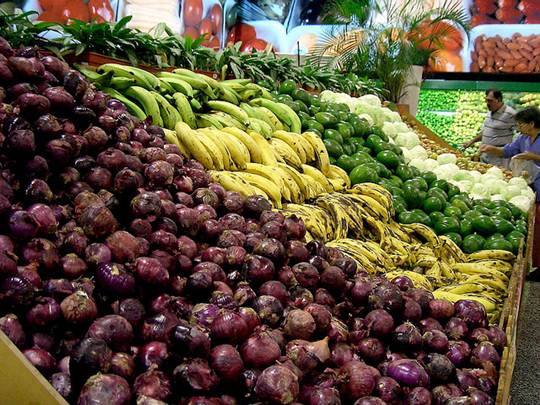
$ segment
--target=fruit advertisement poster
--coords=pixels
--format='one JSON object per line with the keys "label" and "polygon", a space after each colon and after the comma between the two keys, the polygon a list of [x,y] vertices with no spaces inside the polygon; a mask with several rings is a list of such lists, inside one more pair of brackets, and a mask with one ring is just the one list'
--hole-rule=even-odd
{"label": "fruit advertisement poster", "polygon": [[[157,24],[163,22],[180,34],[194,37],[206,35],[205,45],[216,49],[238,41],[242,41],[242,50],[264,50],[269,44],[277,53],[294,54],[307,54],[323,34],[331,32],[336,26],[328,25],[323,17],[326,1],[321,0],[94,0],[18,0],[0,3],[0,8],[8,11],[19,7],[25,11],[37,10],[39,20],[65,22],[71,19],[106,21],[115,21],[125,16],[132,16],[130,27],[148,31]],[[445,30],[441,49],[435,52],[429,63],[428,70],[435,72],[525,73],[540,73],[540,0],[455,0],[460,2],[467,14],[471,28],[468,36],[461,28],[442,23],[424,29],[428,30]],[[443,0],[425,0],[425,6],[434,10]],[[376,19],[381,16],[373,12],[367,19]]]}

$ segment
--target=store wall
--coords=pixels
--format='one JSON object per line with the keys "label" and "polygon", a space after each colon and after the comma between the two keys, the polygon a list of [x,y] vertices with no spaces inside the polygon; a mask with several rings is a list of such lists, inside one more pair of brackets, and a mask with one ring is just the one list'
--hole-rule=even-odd
{"label": "store wall", "polygon": [[[321,12],[325,2],[314,0],[73,0],[18,0],[9,2],[1,2],[0,6],[7,9],[19,7],[25,10],[38,10],[40,20],[65,22],[72,18],[84,20],[113,21],[128,15],[132,16],[131,26],[147,32],[158,23],[165,22],[176,32],[194,37],[204,34],[208,35],[205,45],[213,47],[222,47],[231,42],[243,41],[243,50],[262,50],[270,43],[277,52],[288,54],[306,54],[323,34],[337,27],[321,24]],[[437,72],[531,73],[540,72],[540,0],[453,0],[466,11],[472,29],[468,37],[462,29],[442,23],[434,27],[421,26],[417,33],[420,37],[429,35],[432,30],[443,32],[442,49],[434,54],[429,64],[429,69]],[[449,0],[426,0],[406,3],[422,4],[426,10],[434,9]],[[376,20],[385,22],[387,15],[371,15]],[[424,46],[433,45],[425,40]],[[400,3],[406,0],[393,0]]]}

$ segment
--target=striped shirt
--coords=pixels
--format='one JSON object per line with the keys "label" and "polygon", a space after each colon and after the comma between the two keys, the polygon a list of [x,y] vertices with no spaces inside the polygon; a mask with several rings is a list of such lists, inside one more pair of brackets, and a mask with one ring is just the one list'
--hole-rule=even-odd
{"label": "striped shirt", "polygon": [[514,109],[504,104],[497,112],[488,112],[482,128],[482,144],[485,144],[497,146],[503,146],[513,141],[514,131],[516,127],[516,122],[514,117],[516,113]]}

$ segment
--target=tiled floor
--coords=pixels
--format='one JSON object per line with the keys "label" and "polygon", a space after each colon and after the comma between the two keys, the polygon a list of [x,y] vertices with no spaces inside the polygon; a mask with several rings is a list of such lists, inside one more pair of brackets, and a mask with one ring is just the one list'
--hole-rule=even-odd
{"label": "tiled floor", "polygon": [[516,366],[515,366],[511,391],[511,405],[536,405],[540,404],[540,282],[527,282],[524,287],[522,307],[520,311],[520,317],[518,325]]}

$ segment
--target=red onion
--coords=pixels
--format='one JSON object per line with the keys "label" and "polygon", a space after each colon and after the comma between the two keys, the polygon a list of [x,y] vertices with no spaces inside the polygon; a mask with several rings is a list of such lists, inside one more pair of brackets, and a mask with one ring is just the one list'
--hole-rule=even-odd
{"label": "red onion", "polygon": [[381,309],[385,309],[391,312],[400,312],[403,307],[403,298],[401,292],[397,287],[390,283],[385,283],[377,286],[373,289],[369,297],[369,302],[373,308]]}
{"label": "red onion", "polygon": [[455,372],[455,367],[453,363],[445,356],[441,354],[434,353],[430,353],[427,357],[426,364],[426,368],[429,375],[432,381],[446,382],[450,380],[453,376]]}
{"label": "red onion", "polygon": [[174,315],[168,312],[165,312],[145,319],[142,328],[141,332],[143,340],[147,342],[155,340],[164,342],[168,341],[171,331],[175,326],[177,324],[178,320]]}
{"label": "red onion", "polygon": [[459,318],[453,317],[448,320],[445,327],[445,331],[447,335],[450,339],[457,340],[464,339],[467,335],[469,330],[465,321],[464,321]]}
{"label": "red onion", "polygon": [[17,268],[17,263],[16,261],[17,257],[12,253],[7,251],[5,252],[0,252],[0,276],[3,277],[17,274],[18,269]]}
{"label": "red onion", "polygon": [[376,392],[381,399],[387,403],[400,403],[403,393],[401,388],[397,381],[392,378],[388,377],[381,377],[377,382],[376,388]]}
{"label": "red onion", "polygon": [[450,341],[449,344],[449,348],[446,354],[447,357],[451,360],[454,365],[459,366],[465,364],[468,360],[470,356],[471,352],[470,346],[466,342],[462,341]]}
{"label": "red onion", "polygon": [[459,398],[455,397],[459,397],[464,393],[456,385],[452,384],[446,385],[439,385],[432,389],[432,393],[435,404],[445,404]]}
{"label": "red onion", "polygon": [[310,264],[305,262],[295,264],[292,268],[292,270],[296,279],[301,286],[307,288],[316,288],[320,280],[320,276],[318,271],[314,266]]}
{"label": "red onion", "polygon": [[501,362],[501,358],[496,349],[494,345],[490,342],[481,342],[476,345],[473,349],[471,353],[471,358],[470,360],[472,364],[478,367],[482,367],[484,362],[491,362],[497,365]]}
{"label": "red onion", "polygon": [[126,380],[119,376],[111,374],[97,374],[88,379],[88,380],[84,385],[78,399],[77,405],[109,404],[122,405],[129,405],[131,402],[131,392],[130,387]]}
{"label": "red onion", "polygon": [[424,313],[429,313],[429,302],[434,299],[433,294],[428,291],[423,289],[411,288],[403,293],[403,296],[411,299],[418,303],[421,307]]}
{"label": "red onion", "polygon": [[166,343],[157,341],[151,341],[140,348],[140,350],[138,354],[139,360],[143,367],[147,369],[155,367],[160,368],[168,358],[169,354]]}
{"label": "red onion", "polygon": [[210,304],[197,304],[193,307],[191,315],[192,319],[192,323],[196,323],[208,328],[210,327],[214,320],[220,313],[220,309],[216,305]]}
{"label": "red onion", "polygon": [[86,262],[81,259],[74,253],[70,253],[65,256],[61,259],[61,263],[63,271],[63,273],[67,278],[74,279],[78,278],[84,275],[87,269]]}
{"label": "red onion", "polygon": [[259,243],[254,247],[253,253],[267,258],[271,260],[275,263],[282,263],[285,259],[285,255],[286,253],[285,248],[281,242],[276,239],[270,238],[265,238]]}
{"label": "red onion", "polygon": [[390,334],[394,328],[394,321],[391,315],[386,311],[382,309],[378,309],[370,312],[366,315],[365,319],[372,333],[376,336],[383,337]]}
{"label": "red onion", "polygon": [[81,216],[79,221],[86,235],[90,237],[97,238],[104,237],[115,231],[118,227],[118,223],[109,209],[100,204],[94,204],[85,209]]}
{"label": "red onion", "polygon": [[38,227],[38,232],[42,235],[48,235],[53,233],[56,231],[58,223],[55,216],[53,210],[49,206],[42,204],[35,204],[27,209],[28,214],[34,218],[37,223]]}
{"label": "red onion", "polygon": [[114,354],[111,360],[111,373],[118,375],[124,378],[129,381],[131,381],[135,374],[135,362],[132,356],[128,354],[119,352]]}
{"label": "red onion", "polygon": [[56,362],[54,358],[51,354],[44,350],[40,348],[35,347],[23,351],[23,354],[30,363],[46,376],[50,375],[56,368]]}
{"label": "red onion", "polygon": [[425,319],[420,320],[419,324],[422,331],[423,332],[435,330],[443,331],[444,330],[442,326],[438,321],[433,318],[423,318]]}
{"label": "red onion", "polygon": [[111,366],[112,353],[106,342],[101,339],[90,338],[86,338],[79,343],[73,350],[70,356],[69,370],[73,381],[76,385],[82,384],[90,376],[101,371],[103,373],[108,372]]}
{"label": "red onion", "polygon": [[331,291],[341,292],[345,286],[345,281],[346,281],[344,272],[338,267],[334,266],[330,266],[323,271],[321,275],[320,282],[323,287]]}
{"label": "red onion", "polygon": [[139,375],[135,380],[133,386],[135,395],[141,395],[161,401],[167,401],[172,394],[172,388],[170,379],[166,374],[158,370],[151,370]]}
{"label": "red onion", "polygon": [[61,312],[60,305],[53,298],[47,297],[39,297],[36,303],[26,314],[26,319],[29,324],[33,326],[42,328],[50,325],[55,322],[59,320],[61,316]]}
{"label": "red onion", "polygon": [[354,287],[350,291],[350,297],[352,302],[356,305],[362,305],[366,304],[373,288],[373,284],[369,280],[365,278],[360,278],[355,281]]}
{"label": "red onion", "polygon": [[255,255],[250,255],[245,258],[243,269],[246,274],[246,278],[253,283],[257,284],[261,284],[274,278],[275,272],[274,264],[267,258]]}
{"label": "red onion", "polygon": [[135,272],[138,278],[143,282],[155,286],[165,285],[169,280],[169,274],[168,272],[157,259],[152,258],[148,257],[140,257],[135,260]]}
{"label": "red onion", "polygon": [[336,367],[342,367],[347,363],[354,360],[359,359],[355,355],[352,349],[349,345],[342,343],[337,343],[334,347],[331,353],[331,360],[332,364]]}
{"label": "red onion", "polygon": [[12,241],[8,236],[4,235],[0,235],[0,253],[13,252],[14,250],[14,245]]}
{"label": "red onion", "polygon": [[71,398],[72,392],[71,380],[70,375],[64,372],[59,372],[61,373],[56,373],[52,375],[50,380],[51,384],[56,391],[65,399]]}
{"label": "red onion", "polygon": [[38,263],[43,270],[52,271],[56,269],[60,261],[58,250],[52,242],[46,239],[33,239],[25,245],[22,253],[24,258],[27,263]]}
{"label": "red onion", "polygon": [[135,260],[138,255],[139,251],[139,243],[136,237],[125,231],[116,231],[106,239],[106,243],[110,250],[113,258],[116,262],[122,263]]}
{"label": "red onion", "polygon": [[418,321],[421,319],[422,315],[422,310],[420,305],[416,302],[409,298],[404,298],[404,305],[402,314],[403,318],[409,321]]}
{"label": "red onion", "polygon": [[119,302],[117,308],[115,308],[114,312],[128,320],[133,327],[137,327],[143,321],[145,313],[144,307],[140,301],[136,299],[132,298],[128,298]]}
{"label": "red onion", "polygon": [[10,306],[16,307],[29,305],[33,300],[36,290],[34,286],[26,279],[18,276],[4,278],[0,284],[0,303]]}
{"label": "red onion", "polygon": [[418,347],[422,346],[422,336],[420,332],[416,326],[409,322],[400,325],[394,330],[392,340],[395,345],[400,348],[407,350],[413,350]]}
{"label": "red onion", "polygon": [[354,405],[384,405],[387,403],[377,397],[370,396],[366,396],[355,401]]}
{"label": "red onion", "polygon": [[298,309],[294,309],[288,313],[283,327],[285,334],[294,339],[301,339],[308,340],[311,336],[315,330],[316,326],[315,321],[312,316],[308,312]]}
{"label": "red onion", "polygon": [[245,320],[238,314],[234,312],[225,312],[217,316],[212,323],[210,328],[213,338],[222,341],[229,343],[234,343],[243,342],[249,333],[249,329]]}
{"label": "red onion", "polygon": [[287,233],[285,225],[280,223],[276,221],[270,221],[261,226],[261,231],[266,237],[275,239],[282,242],[287,240]]}
{"label": "red onion", "polygon": [[405,276],[399,276],[392,280],[392,283],[396,285],[401,291],[406,291],[411,288],[414,288],[414,284],[409,277]]}
{"label": "red onion", "polygon": [[454,303],[455,312],[455,316],[465,321],[471,330],[476,327],[487,327],[487,317],[485,309],[481,304],[475,301],[469,300],[461,300]]}
{"label": "red onion", "polygon": [[176,326],[172,332],[171,339],[179,350],[193,356],[206,356],[210,350],[211,340],[208,331],[199,325],[190,326],[181,324]]}
{"label": "red onion", "polygon": [[346,378],[341,387],[341,393],[351,401],[370,395],[375,389],[377,380],[370,367],[359,361],[354,360],[344,365],[341,369],[341,371]]}
{"label": "red onion", "polygon": [[97,266],[98,264],[102,264],[109,263],[112,259],[112,254],[110,250],[107,245],[99,243],[94,243],[90,245],[85,249],[85,254],[86,262],[93,266]]}
{"label": "red onion", "polygon": [[426,371],[422,366],[422,365],[415,360],[405,359],[392,361],[388,366],[388,371],[387,369],[388,376],[396,380],[400,384],[414,387],[417,386],[428,386],[429,382],[429,377]]}
{"label": "red onion", "polygon": [[409,393],[406,398],[404,403],[407,405],[427,405],[432,404],[432,396],[430,391],[425,388],[421,387],[414,387]]}
{"label": "red onion", "polygon": [[97,284],[106,291],[110,293],[122,295],[128,295],[134,292],[136,283],[134,276],[130,273],[126,271],[123,265],[116,263],[99,264],[95,272],[95,276]]}
{"label": "red onion", "polygon": [[236,213],[242,213],[245,202],[245,197],[240,194],[241,193],[235,192],[227,191],[223,200],[223,206],[227,212]]}
{"label": "red onion", "polygon": [[499,351],[502,351],[506,345],[507,340],[505,332],[500,328],[498,326],[492,325],[491,327],[490,325],[488,332],[489,338],[490,340]]}
{"label": "red onion", "polygon": [[97,317],[97,309],[96,302],[83,291],[77,291],[70,295],[63,300],[60,305],[64,319],[69,322],[75,324],[82,324],[91,321]]}
{"label": "red onion", "polygon": [[96,319],[90,326],[87,332],[88,337],[103,339],[113,350],[126,351],[134,338],[133,329],[130,323],[124,318],[118,315],[106,315],[106,316]]}
{"label": "red onion", "polygon": [[26,340],[26,336],[23,328],[19,320],[16,315],[12,314],[8,314],[0,318],[0,329],[20,350],[25,344]]}
{"label": "red onion", "polygon": [[259,331],[246,340],[240,349],[243,359],[247,366],[259,368],[267,367],[276,361],[280,357],[281,353],[280,347],[272,337],[265,331]]}
{"label": "red onion", "polygon": [[311,303],[303,309],[312,316],[315,322],[317,332],[325,332],[328,328],[330,324],[332,316],[331,312],[330,312],[326,306],[315,303]]}
{"label": "red onion", "polygon": [[14,212],[9,219],[9,225],[10,231],[12,235],[18,238],[24,239],[28,239],[32,238],[36,236],[39,230],[39,224],[37,220],[33,215],[28,212],[19,210]]}
{"label": "red onion", "polygon": [[385,347],[383,343],[379,339],[373,338],[365,338],[360,341],[356,348],[362,360],[364,360],[370,364],[377,364],[384,358],[385,352]]}
{"label": "red onion", "polygon": [[195,258],[195,257],[197,253],[197,245],[193,240],[186,236],[183,235],[178,238],[177,248],[179,253],[188,257],[191,259]]}
{"label": "red onion", "polygon": [[292,371],[285,367],[280,365],[275,365],[265,369],[258,378],[255,387],[255,392],[258,398],[264,401],[281,404],[290,404],[294,402],[299,393],[299,389],[298,378]]}
{"label": "red onion", "polygon": [[215,346],[210,353],[210,364],[212,368],[222,380],[233,382],[239,378],[244,369],[243,361],[235,347],[227,344]]}
{"label": "red onion", "polygon": [[293,215],[285,220],[284,223],[288,237],[291,239],[302,240],[306,234],[306,230],[304,222],[300,219]]}
{"label": "red onion", "polygon": [[266,295],[262,295],[257,298],[254,303],[254,308],[257,312],[262,322],[267,324],[271,326],[276,326],[281,320],[283,313],[283,307],[277,298],[270,296]]}
{"label": "red onion", "polygon": [[287,303],[289,298],[289,294],[285,286],[281,282],[274,280],[265,282],[259,289],[259,294],[264,295],[268,295],[272,296],[276,298],[285,306]]}
{"label": "red onion", "polygon": [[448,338],[442,331],[436,330],[432,330],[424,333],[423,338],[424,346],[435,352],[440,353],[444,353],[448,350],[449,344]]}
{"label": "red onion", "polygon": [[446,319],[452,317],[454,314],[454,306],[451,302],[444,300],[435,299],[429,302],[429,312],[432,317],[436,319]]}
{"label": "red onion", "polygon": [[209,366],[205,360],[197,358],[193,358],[188,362],[182,364],[175,368],[173,373],[177,386],[183,389],[195,392],[209,392],[215,389],[219,383],[219,379],[213,370]]}

